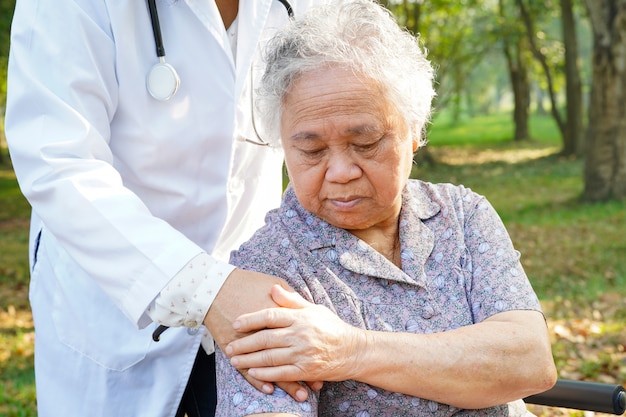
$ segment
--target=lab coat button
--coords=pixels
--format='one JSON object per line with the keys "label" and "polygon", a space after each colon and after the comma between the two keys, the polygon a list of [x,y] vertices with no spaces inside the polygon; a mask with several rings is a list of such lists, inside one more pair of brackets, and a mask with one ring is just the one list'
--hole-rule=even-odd
{"label": "lab coat button", "polygon": [[188,327],[187,330],[188,335],[193,335],[191,336],[198,334],[199,330],[199,327]]}

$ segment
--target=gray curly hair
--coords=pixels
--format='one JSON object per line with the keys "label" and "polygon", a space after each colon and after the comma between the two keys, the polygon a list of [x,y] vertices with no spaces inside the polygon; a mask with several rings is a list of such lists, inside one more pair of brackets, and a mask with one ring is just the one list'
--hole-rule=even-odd
{"label": "gray curly hair", "polygon": [[434,71],[417,38],[399,26],[389,11],[372,0],[345,0],[314,8],[276,34],[270,41],[265,52],[266,69],[257,96],[257,105],[272,138],[280,136],[280,117],[283,99],[298,78],[303,74],[328,66],[338,66],[348,69],[379,84],[388,101],[394,104],[403,116],[414,138],[418,138],[420,146],[424,144],[423,131],[430,118],[432,100],[435,95],[433,85]]}

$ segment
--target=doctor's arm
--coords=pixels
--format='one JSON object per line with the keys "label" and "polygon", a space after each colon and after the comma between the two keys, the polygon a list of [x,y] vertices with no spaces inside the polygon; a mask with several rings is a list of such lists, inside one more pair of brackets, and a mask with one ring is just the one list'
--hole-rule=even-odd
{"label": "doctor's arm", "polygon": [[324,307],[309,303],[297,295],[275,287],[272,294],[276,302],[285,308],[271,309],[241,317],[235,324],[240,332],[265,329],[250,336],[230,343],[225,351],[234,366],[248,368],[250,374],[257,378],[269,380],[317,379],[329,381],[358,380],[390,391],[399,392],[448,404],[462,408],[483,408],[515,400],[550,388],[554,383],[556,376],[546,325],[542,313],[535,311],[510,311],[496,314],[480,323],[445,332],[424,335],[401,333],[368,331],[350,326]]}

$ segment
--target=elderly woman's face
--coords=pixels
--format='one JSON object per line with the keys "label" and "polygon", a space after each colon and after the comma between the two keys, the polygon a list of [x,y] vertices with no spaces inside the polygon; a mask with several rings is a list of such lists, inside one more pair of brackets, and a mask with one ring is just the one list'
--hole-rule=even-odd
{"label": "elderly woman's face", "polygon": [[409,136],[407,128],[396,108],[388,103],[375,83],[360,79],[351,72],[337,68],[326,68],[305,74],[298,79],[284,100],[281,124],[281,133],[287,167],[292,185],[301,204],[308,210],[333,225],[350,230],[363,230],[372,228],[396,225],[401,205],[401,195],[410,173],[413,153],[418,143]]}

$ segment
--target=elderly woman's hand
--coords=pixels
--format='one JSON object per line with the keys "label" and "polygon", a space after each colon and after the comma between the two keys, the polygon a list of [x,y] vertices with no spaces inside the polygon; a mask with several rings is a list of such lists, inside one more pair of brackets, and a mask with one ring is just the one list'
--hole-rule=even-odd
{"label": "elderly woman's hand", "polygon": [[325,307],[309,303],[296,293],[290,292],[277,285],[272,288],[272,297],[279,306],[288,308],[272,308],[240,316],[233,324],[239,333],[258,331],[250,335],[234,341],[227,345],[225,352],[231,359],[231,363],[238,369],[248,369],[249,374],[255,378],[267,381],[291,381],[295,380],[312,381],[322,380],[331,381],[338,381],[350,379],[361,352],[365,345],[365,334],[363,330],[350,326]]}
{"label": "elderly woman's hand", "polygon": [[[276,305],[269,296],[270,289],[274,286],[288,286],[284,281],[276,277],[251,271],[235,269],[222,287],[218,296],[210,308],[204,323],[210,330],[217,344],[223,349],[227,343],[243,335],[231,327],[233,322],[239,315],[246,312],[260,310]],[[263,379],[255,378],[247,372],[246,368],[238,367],[240,371],[247,381],[257,389],[271,395],[274,389],[273,382],[298,401],[305,401],[308,396],[308,391],[298,383],[300,379],[284,380],[278,381],[270,379]],[[308,382],[310,388],[316,390],[321,388],[323,382]],[[249,291],[242,292],[240,288],[245,288]]]}

